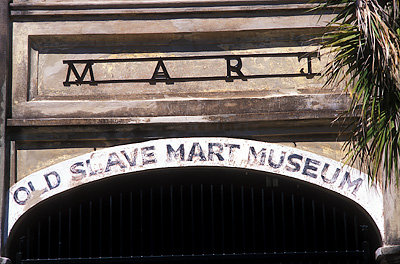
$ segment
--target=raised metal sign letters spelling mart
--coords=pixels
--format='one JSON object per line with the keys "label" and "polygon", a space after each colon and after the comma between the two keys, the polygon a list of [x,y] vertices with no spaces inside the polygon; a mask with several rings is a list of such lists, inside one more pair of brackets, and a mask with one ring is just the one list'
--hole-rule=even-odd
{"label": "raised metal sign letters spelling mart", "polygon": [[[312,72],[312,58],[320,58],[320,54],[316,52],[297,52],[295,53],[280,53],[258,54],[234,55],[206,56],[163,57],[155,58],[137,58],[115,59],[80,60],[64,60],[63,63],[68,65],[66,80],[63,82],[64,86],[69,86],[72,84],[78,85],[85,84],[94,85],[112,83],[146,83],[155,84],[160,81],[169,84],[176,82],[211,81],[216,80],[223,80],[230,82],[236,79],[240,79],[244,81],[248,79],[280,77],[301,77],[312,78],[320,73]],[[255,74],[247,75],[243,74],[242,70],[244,66],[241,58],[259,58],[261,57],[297,57],[299,62],[303,59],[307,59],[307,72],[304,71],[304,68],[300,69],[298,73],[272,74]],[[145,79],[96,79],[93,68],[93,64],[118,63],[125,63],[127,62],[157,62],[156,66],[151,78]],[[221,76],[175,77],[170,75],[164,61],[171,61],[210,60],[212,59],[222,59],[226,61],[226,76]],[[85,64],[84,70],[80,74],[76,67],[77,64]],[[71,71],[77,80],[71,80]],[[85,76],[89,73],[90,80],[85,80]]]}

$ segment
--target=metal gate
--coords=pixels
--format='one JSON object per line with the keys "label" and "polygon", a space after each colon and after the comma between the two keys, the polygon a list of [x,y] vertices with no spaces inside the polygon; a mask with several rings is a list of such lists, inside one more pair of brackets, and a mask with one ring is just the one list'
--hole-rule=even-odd
{"label": "metal gate", "polygon": [[379,235],[373,227],[373,222],[356,206],[328,192],[300,182],[255,172],[235,169],[199,168],[152,171],[140,174],[120,177],[88,185],[60,196],[35,208],[18,224],[9,241],[9,253],[16,263],[113,263],[142,262],[212,262],[226,260],[233,262],[270,263],[369,263],[374,258],[370,255],[379,244]]}

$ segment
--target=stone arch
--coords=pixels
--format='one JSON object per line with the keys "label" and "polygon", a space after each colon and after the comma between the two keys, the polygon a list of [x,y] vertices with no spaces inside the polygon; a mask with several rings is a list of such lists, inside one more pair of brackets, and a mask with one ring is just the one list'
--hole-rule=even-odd
{"label": "stone arch", "polygon": [[369,182],[366,174],[328,158],[313,153],[275,144],[250,140],[227,138],[174,138],[172,139],[163,139],[108,148],[83,155],[49,167],[25,177],[10,188],[9,193],[9,202],[8,231],[9,235],[17,220],[26,212],[40,202],[60,193],[90,182],[127,173],[132,173],[140,171],[163,168],[190,167],[226,167],[247,169],[271,173],[304,181],[325,188],[350,199],[361,206],[371,216],[383,237],[384,233],[383,222],[383,206],[381,190]]}

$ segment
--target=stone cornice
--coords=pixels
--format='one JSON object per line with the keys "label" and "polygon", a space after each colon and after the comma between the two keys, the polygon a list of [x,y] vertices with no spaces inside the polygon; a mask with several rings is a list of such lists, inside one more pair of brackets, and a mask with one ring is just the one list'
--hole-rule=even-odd
{"label": "stone cornice", "polygon": [[15,17],[22,16],[57,16],[61,15],[66,16],[99,15],[125,15],[168,14],[199,13],[243,12],[255,11],[270,12],[287,12],[292,10],[296,10],[300,12],[311,9],[316,4],[309,4],[308,1],[299,1],[295,2],[271,0],[261,1],[248,0],[236,1],[230,0],[208,1],[197,0],[185,1],[176,0],[164,1],[159,0],[155,1],[97,1],[92,1],[62,1],[58,2],[54,1],[42,2],[35,1],[25,2],[21,2],[17,1],[10,4],[11,16]]}

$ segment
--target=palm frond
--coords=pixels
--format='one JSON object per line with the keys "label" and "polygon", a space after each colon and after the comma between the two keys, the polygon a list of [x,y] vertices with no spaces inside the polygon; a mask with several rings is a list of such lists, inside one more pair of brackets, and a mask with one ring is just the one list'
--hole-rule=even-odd
{"label": "palm frond", "polygon": [[399,72],[400,58],[399,0],[388,1],[368,0],[328,0],[320,3],[316,9],[323,10],[334,7],[341,7],[340,11],[328,25],[328,31],[320,40],[322,48],[333,54],[333,58],[327,65],[322,75],[326,77],[326,86],[340,86],[350,94],[351,100],[349,110],[342,116],[350,116],[355,118],[351,136],[344,146],[347,150],[346,161],[352,164],[358,160],[375,182],[382,171],[387,183],[391,182],[393,175],[398,185],[399,177],[400,133],[399,129],[400,107],[400,76]]}

